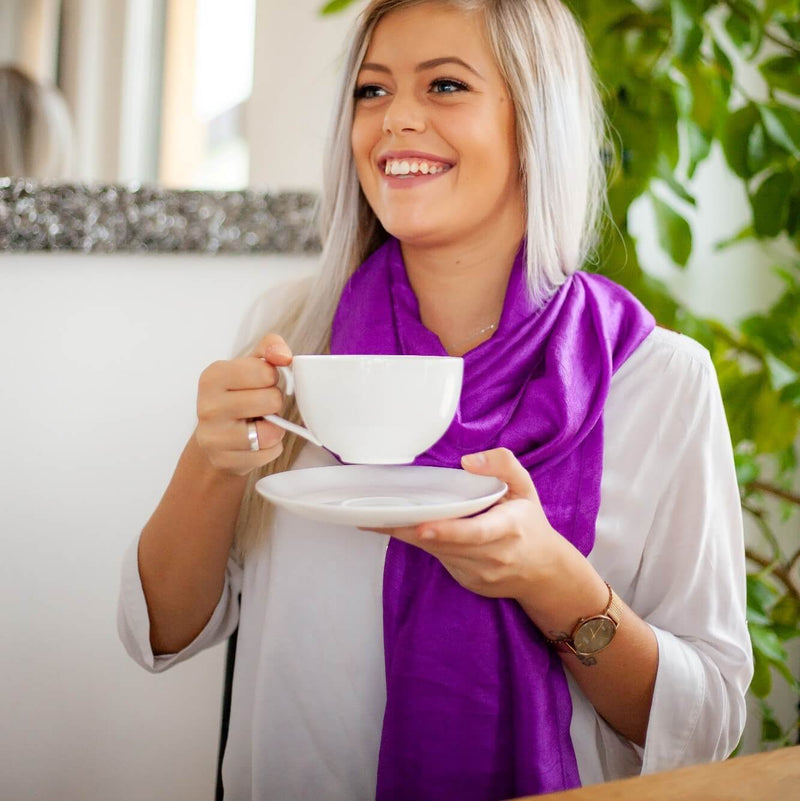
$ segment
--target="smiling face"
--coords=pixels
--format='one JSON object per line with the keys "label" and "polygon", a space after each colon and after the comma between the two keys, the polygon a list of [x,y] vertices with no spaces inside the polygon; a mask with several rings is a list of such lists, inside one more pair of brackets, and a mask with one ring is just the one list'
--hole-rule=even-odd
{"label": "smiling face", "polygon": [[407,245],[434,246],[521,237],[524,227],[524,205],[515,138],[514,107],[486,40],[481,16],[436,3],[428,3],[391,12],[378,22],[357,78],[351,142],[360,184],[370,206],[386,230]]}

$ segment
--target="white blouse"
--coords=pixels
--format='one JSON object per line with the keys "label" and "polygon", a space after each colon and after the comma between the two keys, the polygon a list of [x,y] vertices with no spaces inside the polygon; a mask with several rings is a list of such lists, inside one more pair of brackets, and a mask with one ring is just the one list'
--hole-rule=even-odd
{"label": "white blouse", "polygon": [[[605,724],[570,677],[573,711],[571,733],[582,782],[586,784],[724,758],[735,748],[745,722],[745,694],[753,671],[745,617],[745,570],[741,514],[730,441],[716,376],[708,352],[688,337],[657,328],[614,376],[605,411],[604,462],[595,546],[588,558],[598,572],[655,632],[660,657],[645,748],[636,747]],[[385,690],[382,632],[382,576],[387,536],[309,521],[278,510],[265,545],[240,565],[230,559],[224,593],[203,632],[179,654],[153,656],[149,641],[149,624],[133,542],[124,562],[119,609],[119,633],[131,657],[151,672],[162,671],[225,639],[239,626],[229,734],[223,768],[226,797],[238,801],[364,801],[374,799]],[[333,464],[329,453],[307,445],[295,467]]]}

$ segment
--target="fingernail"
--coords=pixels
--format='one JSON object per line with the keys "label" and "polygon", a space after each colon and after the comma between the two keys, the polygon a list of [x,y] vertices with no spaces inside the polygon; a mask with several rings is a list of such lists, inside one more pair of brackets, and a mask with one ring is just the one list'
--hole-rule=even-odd
{"label": "fingernail", "polygon": [[420,538],[424,540],[430,540],[435,538],[436,534],[434,530],[430,528],[427,528],[422,530],[420,534]]}
{"label": "fingernail", "polygon": [[464,456],[462,461],[469,465],[474,466],[481,466],[487,463],[487,459],[485,453],[479,452],[480,453],[469,454]]}
{"label": "fingernail", "polygon": [[292,355],[285,345],[279,344],[271,344],[266,348],[265,353],[277,353],[288,357],[288,356]]}

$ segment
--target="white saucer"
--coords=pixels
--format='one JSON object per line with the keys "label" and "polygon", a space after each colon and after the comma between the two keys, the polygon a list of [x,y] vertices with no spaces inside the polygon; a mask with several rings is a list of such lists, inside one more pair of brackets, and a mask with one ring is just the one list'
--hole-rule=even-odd
{"label": "white saucer", "polygon": [[339,465],[286,471],[263,478],[256,483],[257,491],[276,505],[304,517],[323,522],[364,527],[393,527],[413,525],[427,521],[468,516],[488,508],[507,492],[507,484],[495,478],[475,475],[458,469],[418,466],[392,466]]}

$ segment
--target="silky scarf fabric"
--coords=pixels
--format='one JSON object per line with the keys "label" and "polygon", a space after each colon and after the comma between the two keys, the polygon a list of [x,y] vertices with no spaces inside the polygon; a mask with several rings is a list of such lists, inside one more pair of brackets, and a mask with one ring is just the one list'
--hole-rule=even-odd
{"label": "silky scarf fabric", "polygon": [[[461,587],[432,555],[398,540],[390,539],[384,568],[383,607],[387,700],[379,755],[377,801],[489,801],[567,789],[581,784],[570,735],[571,701],[562,662],[514,600],[484,598]],[[416,464],[458,468],[462,454],[507,446],[530,472],[551,525],[586,555],[591,550],[600,498],[603,446],[602,414],[612,375],[654,327],[653,318],[629,293],[603,277],[577,272],[540,308],[533,306],[526,288],[523,243],[511,271],[501,318],[495,335],[464,356],[464,381],[457,415],[443,438],[416,460]],[[343,292],[332,326],[332,354],[447,355],[439,339],[421,323],[417,299],[409,282],[398,241],[390,238],[358,268]]]}

